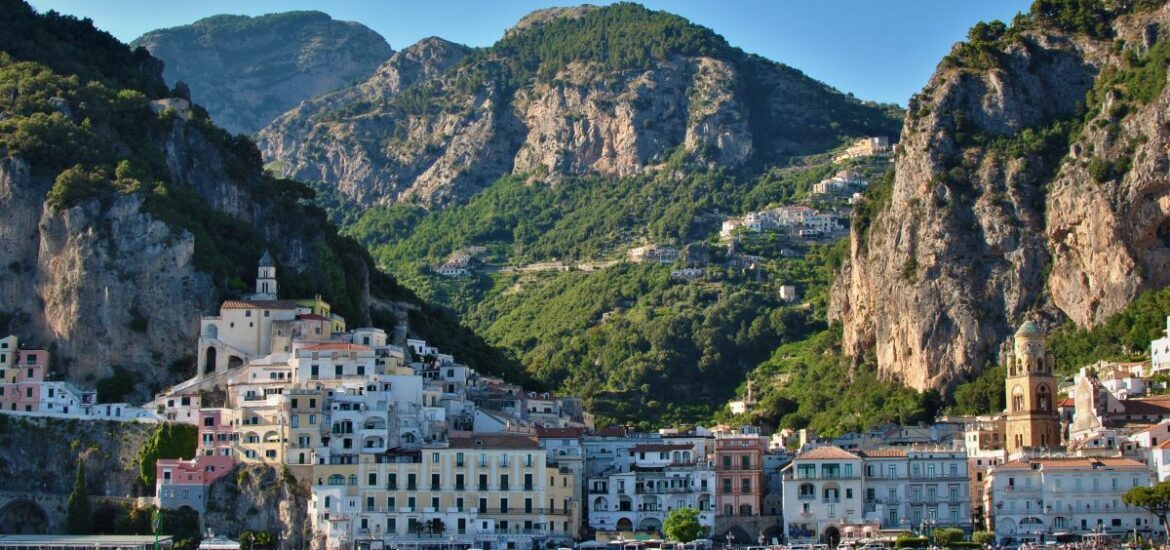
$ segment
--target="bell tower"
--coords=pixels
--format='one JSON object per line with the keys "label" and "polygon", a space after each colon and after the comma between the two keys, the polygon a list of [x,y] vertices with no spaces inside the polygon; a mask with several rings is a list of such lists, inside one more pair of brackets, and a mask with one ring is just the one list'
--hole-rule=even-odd
{"label": "bell tower", "polygon": [[1035,323],[1028,321],[1020,326],[1013,339],[1013,354],[1008,358],[1005,385],[1007,404],[1005,427],[1007,453],[1011,455],[1030,448],[1041,448],[1056,447],[1060,445],[1060,424],[1055,404],[1057,383],[1054,374],[1054,355],[1047,351],[1045,334]]}
{"label": "bell tower", "polygon": [[259,262],[256,283],[256,292],[253,299],[260,300],[275,300],[277,297],[277,283],[275,273],[275,265],[269,251],[266,250]]}

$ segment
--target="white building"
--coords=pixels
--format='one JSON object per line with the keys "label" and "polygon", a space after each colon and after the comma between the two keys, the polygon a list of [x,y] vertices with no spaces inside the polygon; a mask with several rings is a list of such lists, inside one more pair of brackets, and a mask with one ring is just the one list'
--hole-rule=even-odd
{"label": "white building", "polygon": [[1166,320],[1166,327],[1163,337],[1152,341],[1150,346],[1152,367],[1152,372],[1154,373],[1170,371],[1170,315]]}
{"label": "white building", "polygon": [[799,453],[783,471],[782,480],[784,500],[785,533],[790,543],[811,543],[823,540],[832,547],[852,533],[854,538],[875,536],[880,529],[880,522],[866,520],[864,516],[862,471],[863,462],[860,456],[832,446],[821,446]]}
{"label": "white building", "polygon": [[635,531],[658,532],[670,511],[679,508],[690,507],[700,511],[699,519],[702,526],[713,529],[715,524],[715,472],[702,444],[679,442],[665,443],[642,443],[628,449],[630,460],[628,467],[614,465],[589,477],[587,484],[589,508],[588,515],[590,528],[600,531],[630,533]]}
{"label": "white building", "polygon": [[1050,458],[1023,458],[992,467],[989,472],[991,503],[989,510],[997,539],[1002,543],[1037,542],[1045,540],[1057,533],[1086,534],[1097,532],[1123,537],[1136,531],[1146,537],[1163,535],[1157,520],[1143,509],[1128,506],[1122,502],[1122,495],[1132,487],[1147,486],[1153,481],[1145,464],[1125,458],[1054,457]]}

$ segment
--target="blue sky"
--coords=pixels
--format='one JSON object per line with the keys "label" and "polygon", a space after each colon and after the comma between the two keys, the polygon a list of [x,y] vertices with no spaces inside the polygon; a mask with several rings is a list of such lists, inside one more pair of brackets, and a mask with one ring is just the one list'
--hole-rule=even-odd
{"label": "blue sky", "polygon": [[[962,40],[970,26],[981,20],[999,19],[1008,22],[1016,12],[1027,11],[1029,0],[649,0],[644,5],[678,14],[720,33],[734,46],[789,65],[856,97],[904,105],[911,95],[921,89],[939,61],[956,41]],[[489,46],[523,15],[538,8],[578,4],[551,0],[432,0],[409,2],[394,0],[333,0],[326,2],[302,0],[208,0],[160,3],[156,0],[30,0],[34,7],[92,19],[96,25],[126,42],[150,30],[185,24],[206,16],[224,13],[251,15],[302,9],[322,10],[337,19],[358,21],[382,34],[396,51],[430,35],[474,46]]]}

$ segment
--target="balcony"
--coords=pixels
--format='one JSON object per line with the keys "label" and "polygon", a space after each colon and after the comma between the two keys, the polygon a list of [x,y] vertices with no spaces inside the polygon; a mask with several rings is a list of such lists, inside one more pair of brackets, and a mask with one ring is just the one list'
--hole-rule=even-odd
{"label": "balcony", "polygon": [[816,494],[798,494],[798,501],[816,501]]}

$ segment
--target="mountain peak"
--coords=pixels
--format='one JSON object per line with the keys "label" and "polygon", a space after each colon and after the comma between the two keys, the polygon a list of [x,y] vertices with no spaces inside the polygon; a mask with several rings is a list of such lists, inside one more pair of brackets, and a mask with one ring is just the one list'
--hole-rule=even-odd
{"label": "mountain peak", "polygon": [[190,85],[193,98],[207,109],[217,124],[235,133],[253,133],[278,116],[306,99],[334,91],[351,82],[367,78],[394,52],[380,35],[359,23],[339,21],[320,11],[296,11],[256,16],[218,15],[202,19],[190,25],[153,31],[134,41],[165,62],[164,77],[172,84],[182,80]]}
{"label": "mountain peak", "polygon": [[534,11],[523,17],[512,27],[506,31],[505,38],[533,27],[563,18],[570,18],[575,19],[580,18],[593,11],[600,9],[597,5],[583,4],[578,6],[545,8]]}

